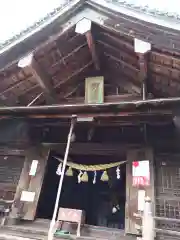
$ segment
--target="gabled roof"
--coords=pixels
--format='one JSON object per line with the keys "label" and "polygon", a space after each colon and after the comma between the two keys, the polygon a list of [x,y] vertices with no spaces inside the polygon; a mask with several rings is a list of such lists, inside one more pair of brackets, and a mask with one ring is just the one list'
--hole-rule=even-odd
{"label": "gabled roof", "polygon": [[[105,0],[101,0],[97,1],[93,0],[91,1],[100,5],[120,13],[128,15],[132,17],[136,17],[138,19],[166,27],[168,27],[180,31],[180,25],[179,21],[180,17],[180,10],[179,12],[180,3],[175,0],[167,1],[162,3],[162,1],[136,0],[110,0],[112,1]],[[87,0],[64,0],[58,7],[54,9],[42,18],[41,18],[29,27],[17,32],[13,37],[6,40],[0,43],[0,54],[15,45],[44,28],[62,15],[71,8],[75,7],[76,3],[80,7],[81,5],[90,2]],[[32,22],[34,22],[33,19],[33,14],[32,17]]]}

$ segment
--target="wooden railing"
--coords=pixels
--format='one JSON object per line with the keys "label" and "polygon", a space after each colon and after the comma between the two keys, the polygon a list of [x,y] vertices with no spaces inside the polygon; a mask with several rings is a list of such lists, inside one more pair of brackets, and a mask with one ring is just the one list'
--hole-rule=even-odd
{"label": "wooden railing", "polygon": [[180,232],[171,230],[156,228],[155,225],[155,221],[164,221],[180,223],[180,219],[170,218],[163,217],[153,216],[152,209],[152,204],[150,200],[151,199],[145,199],[145,204],[143,216],[142,223],[142,239],[145,240],[154,240],[156,233],[160,233],[167,234],[173,236],[180,236]]}

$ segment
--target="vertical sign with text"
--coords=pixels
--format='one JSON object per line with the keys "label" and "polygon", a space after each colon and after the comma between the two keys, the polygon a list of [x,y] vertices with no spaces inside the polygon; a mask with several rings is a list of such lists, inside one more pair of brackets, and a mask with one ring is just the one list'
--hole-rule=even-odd
{"label": "vertical sign with text", "polygon": [[135,187],[142,186],[149,186],[150,184],[150,171],[149,162],[148,160],[144,160],[142,161],[134,161],[132,164],[132,182],[133,186],[137,186]]}

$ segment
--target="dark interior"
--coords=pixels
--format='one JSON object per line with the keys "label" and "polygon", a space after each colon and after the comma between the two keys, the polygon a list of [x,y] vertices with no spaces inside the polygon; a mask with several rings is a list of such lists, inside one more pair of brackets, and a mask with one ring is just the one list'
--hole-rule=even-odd
{"label": "dark interior", "polygon": [[[104,226],[124,229],[125,196],[125,191],[126,187],[125,184],[125,180],[126,168],[124,164],[120,166],[121,173],[121,177],[118,181],[116,174],[116,168],[109,170],[108,173],[110,181],[108,182],[103,182],[100,180],[102,172],[103,171],[97,172],[96,184],[93,184],[94,172],[88,172],[89,179],[87,183],[81,182],[79,185],[77,177],[79,172],[77,171],[73,171],[73,177],[69,177],[65,176],[63,186],[62,193],[59,206],[67,208],[81,209],[85,211],[86,215],[86,223],[90,225]],[[47,166],[44,180],[37,211],[37,218],[51,219],[52,217],[57,191],[59,181],[59,177],[56,172],[59,162],[54,156],[58,156],[56,153],[52,152],[49,158]],[[73,161],[77,163],[88,164],[100,164],[118,161],[122,160],[114,157],[112,160],[111,156],[75,156],[70,156]],[[112,214],[112,208],[118,204],[120,208],[116,214]],[[64,156],[60,156],[61,158]]]}

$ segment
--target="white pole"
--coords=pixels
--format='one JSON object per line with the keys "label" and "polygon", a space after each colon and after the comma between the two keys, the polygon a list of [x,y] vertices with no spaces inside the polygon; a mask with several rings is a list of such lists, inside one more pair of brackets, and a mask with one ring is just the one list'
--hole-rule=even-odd
{"label": "white pole", "polygon": [[151,201],[149,197],[146,197],[145,202],[144,212],[142,224],[142,239],[145,240],[154,240],[154,221],[152,211],[152,205]]}
{"label": "white pole", "polygon": [[56,218],[58,210],[59,203],[62,187],[65,171],[66,166],[67,162],[68,156],[71,140],[72,135],[75,123],[75,119],[72,119],[70,129],[68,136],[68,138],[65,152],[63,164],[62,169],[61,175],[60,177],[58,189],[56,199],[53,215],[50,225],[50,227],[48,233],[48,240],[52,240],[53,238],[53,233],[54,235],[53,229],[55,225],[56,221]]}

